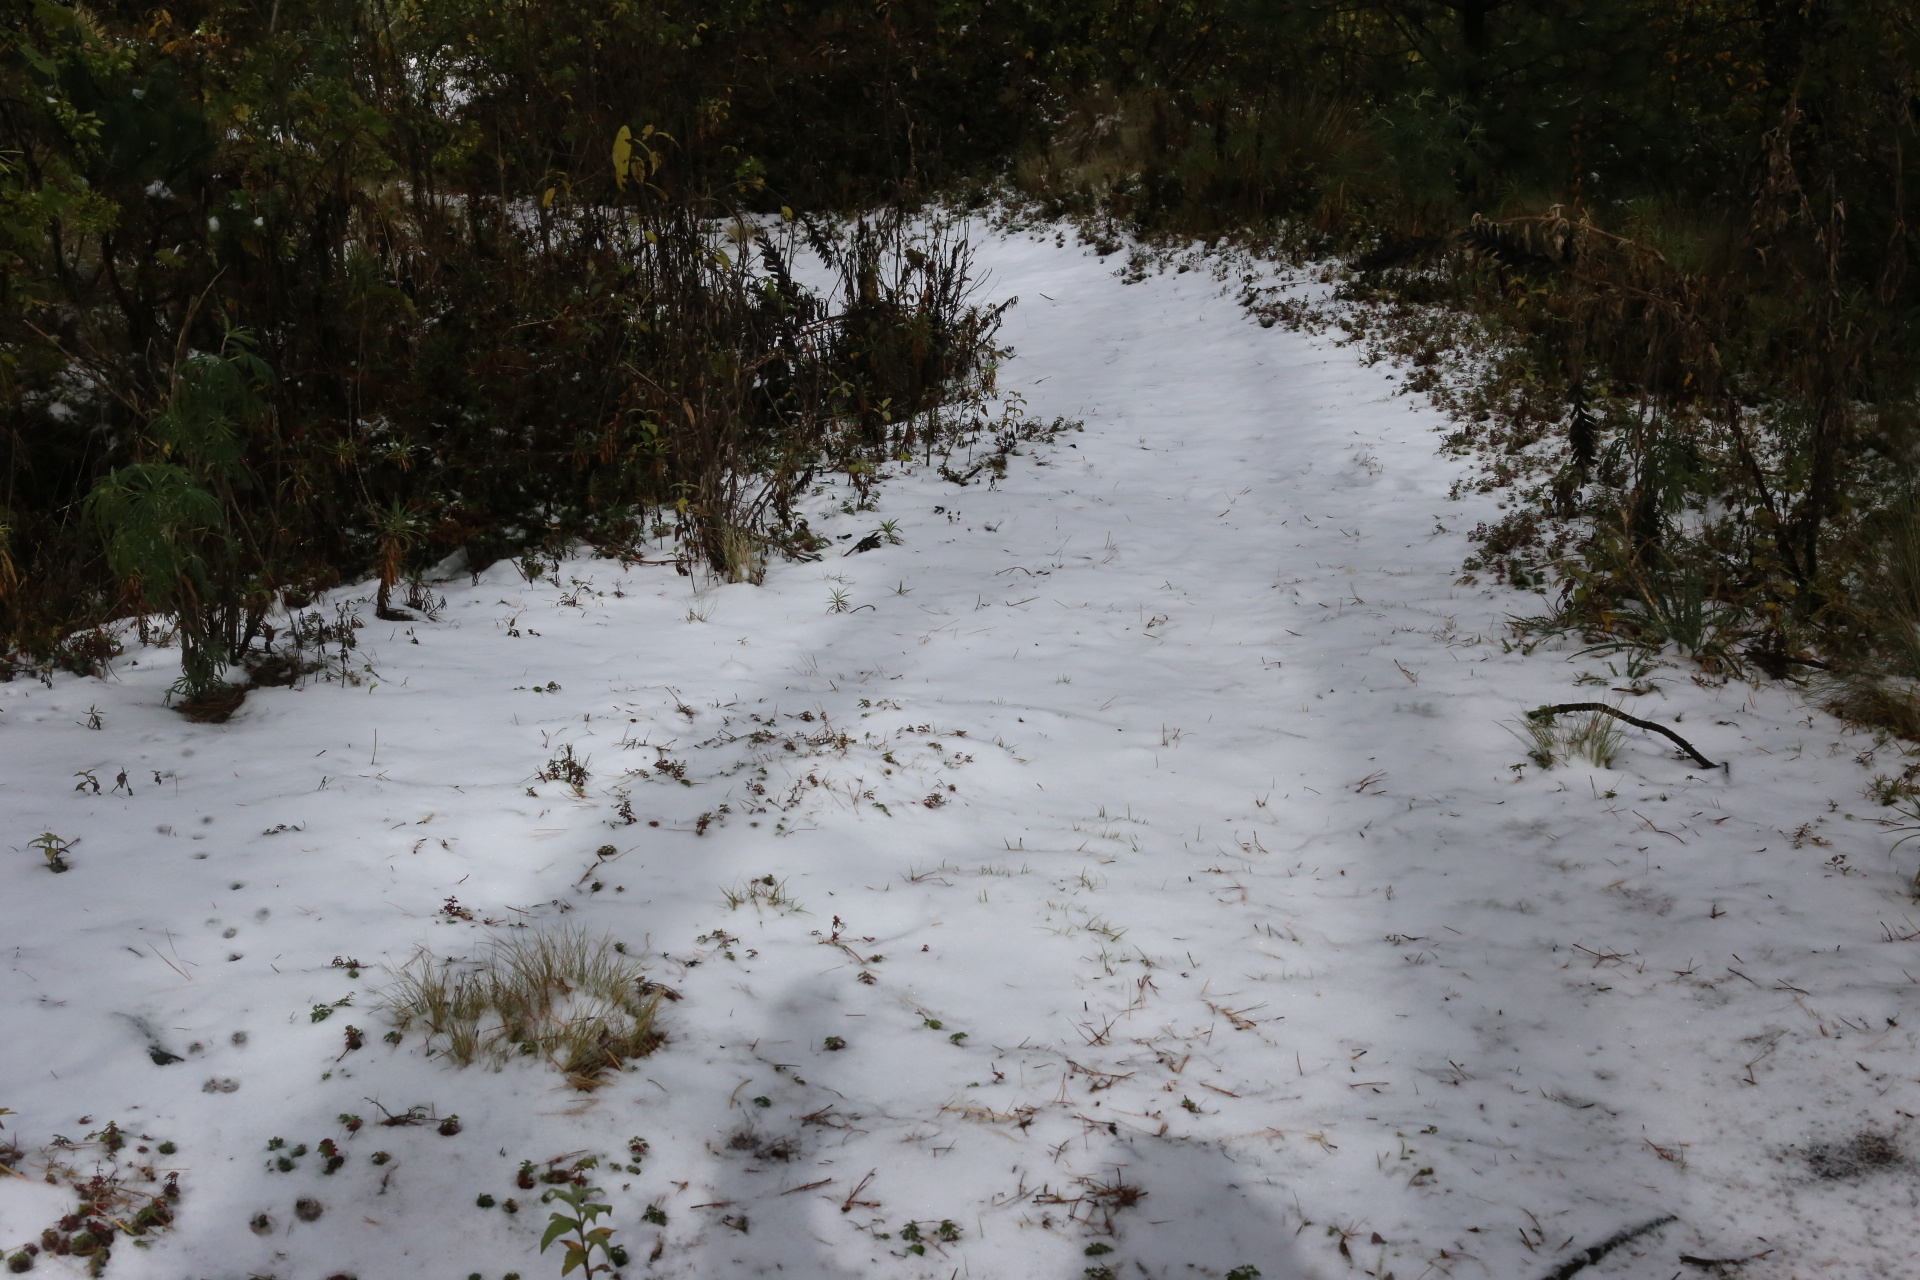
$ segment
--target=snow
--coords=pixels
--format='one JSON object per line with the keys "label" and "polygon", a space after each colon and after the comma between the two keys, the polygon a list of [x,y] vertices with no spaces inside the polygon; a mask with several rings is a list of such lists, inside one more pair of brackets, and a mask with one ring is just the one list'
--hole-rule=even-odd
{"label": "snow", "polygon": [[[1746,1258],[1740,1277],[1919,1275],[1920,1193],[1906,1156],[1920,936],[1901,858],[1861,787],[1898,758],[1781,688],[1715,684],[1672,662],[1638,695],[1578,646],[1518,648],[1503,619],[1544,610],[1537,596],[1455,584],[1468,530],[1500,499],[1447,496],[1466,466],[1436,455],[1438,419],[1350,349],[1253,324],[1198,271],[1125,284],[1089,253],[1017,236],[981,244],[1017,353],[1001,376],[1037,416],[1085,423],[963,487],[918,468],[876,489],[877,509],[818,516],[840,545],[818,564],[775,563],[764,584],[700,588],[666,568],[579,559],[530,584],[508,563],[448,584],[438,621],[378,622],[364,590],[338,594],[361,613],[356,679],[255,691],[229,724],[191,725],[162,705],[177,653],[131,646],[109,677],[0,685],[5,855],[0,1107],[32,1177],[53,1154],[85,1173],[104,1152],[83,1138],[114,1118],[182,1188],[175,1229],[114,1253],[108,1274],[129,1277],[535,1276],[559,1265],[536,1249],[549,1210],[513,1182],[521,1161],[595,1154],[629,1277],[1159,1277],[1562,1276],[1596,1244],[1671,1215],[1583,1273],[1667,1280],[1691,1258]],[[682,999],[663,1006],[664,1048],[584,1095],[534,1061],[459,1069],[425,1054],[417,1028],[391,1047],[376,993],[418,949],[471,959],[510,930],[572,926],[620,941]],[[1633,730],[1614,768],[1532,766],[1511,731],[1533,705],[1599,697],[1671,725],[1727,770],[1706,770]],[[36,1238],[47,1188],[0,1179],[0,1245]],[[270,1168],[269,1139],[339,1142],[345,1167]],[[535,775],[569,743],[593,774],[583,796]],[[27,843],[43,831],[76,840],[58,876]],[[882,520],[897,520],[901,544],[845,553]],[[461,1127],[377,1125],[416,1106]]]}

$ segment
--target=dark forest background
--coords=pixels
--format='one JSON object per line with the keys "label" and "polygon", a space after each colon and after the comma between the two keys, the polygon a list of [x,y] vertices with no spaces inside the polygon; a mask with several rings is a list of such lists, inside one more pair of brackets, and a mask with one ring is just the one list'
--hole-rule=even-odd
{"label": "dark forest background", "polygon": [[[1920,458],[1919,317],[1905,210],[1920,53],[1912,7],[1883,0],[1348,1],[959,0],[949,3],[576,3],[571,0],[195,0],[166,7],[36,1],[0,31],[0,345],[5,477],[0,492],[0,646],[15,667],[91,669],[111,648],[99,625],[131,614],[169,617],[189,659],[183,695],[202,696],[268,646],[273,605],[372,572],[389,592],[456,549],[472,564],[585,541],[631,555],[659,536],[732,578],[813,543],[790,503],[823,468],[861,476],[939,440],[939,413],[991,376],[993,315],[968,297],[965,247],[913,219],[935,205],[1071,219],[1100,247],[1198,241],[1280,256],[1337,256],[1356,320],[1460,414],[1458,446],[1516,498],[1507,521],[1481,531],[1471,571],[1547,592],[1547,610],[1520,630],[1578,632],[1596,644],[1688,655],[1709,675],[1820,676],[1852,716],[1920,734]],[[801,242],[826,255],[842,282],[832,299],[795,285],[786,265]]]}

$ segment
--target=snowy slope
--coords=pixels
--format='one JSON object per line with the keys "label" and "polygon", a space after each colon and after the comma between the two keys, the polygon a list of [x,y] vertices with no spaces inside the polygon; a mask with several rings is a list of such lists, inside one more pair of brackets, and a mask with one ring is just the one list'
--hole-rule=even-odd
{"label": "snowy slope", "polygon": [[[695,594],[670,568],[579,560],[530,585],[508,563],[451,584],[438,622],[378,623],[363,599],[359,681],[257,691],[227,725],[190,725],[162,705],[174,652],[131,649],[108,679],[0,685],[6,976],[0,987],[0,1103],[36,1177],[57,1134],[82,1172],[104,1151],[83,1141],[108,1121],[179,1149],[121,1158],[180,1176],[177,1229],[115,1252],[107,1274],[130,1277],[557,1275],[536,1246],[548,1212],[513,1182],[521,1161],[596,1154],[631,1277],[1081,1277],[1560,1276],[1617,1232],[1675,1218],[1602,1256],[1584,1275],[1667,1279],[1697,1259],[1753,1258],[1721,1273],[1751,1278],[1920,1274],[1920,1197],[1908,1163],[1920,915],[1861,786],[1894,759],[1779,688],[1713,687],[1669,666],[1646,695],[1575,686],[1605,660],[1502,644],[1506,613],[1540,611],[1534,598],[1453,584],[1469,530],[1495,498],[1447,499],[1460,467],[1435,456],[1436,419],[1349,351],[1250,323],[1198,273],[1125,284],[1085,252],[1019,238],[983,245],[994,295],[1018,294],[1003,385],[1086,428],[1015,457],[1004,481],[957,486],[924,471],[889,480],[875,510],[816,520],[836,537],[897,520],[902,542]],[[535,1063],[461,1070],[381,1038],[375,992],[419,948],[470,957],[513,928],[569,925],[621,940],[682,998],[664,1008],[668,1045],[589,1095]],[[1704,770],[1636,731],[1613,769],[1532,767],[1509,728],[1527,707],[1602,696],[1675,726],[1727,771]],[[0,1178],[0,1245],[37,1237],[48,1188]],[[339,1142],[345,1166],[270,1169],[269,1139]],[[593,773],[583,797],[534,776],[568,744]],[[46,831],[79,841],[55,876],[27,841]],[[460,1131],[372,1122],[419,1105]],[[782,903],[727,903],[770,875]]]}

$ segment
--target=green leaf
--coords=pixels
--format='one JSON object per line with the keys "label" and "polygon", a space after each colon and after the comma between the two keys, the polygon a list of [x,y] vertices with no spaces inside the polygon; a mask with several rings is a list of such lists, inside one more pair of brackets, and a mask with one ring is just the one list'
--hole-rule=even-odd
{"label": "green leaf", "polygon": [[540,1251],[544,1253],[553,1241],[568,1231],[578,1228],[580,1224],[577,1220],[555,1212],[551,1217],[549,1225],[541,1241]]}
{"label": "green leaf", "polygon": [[34,0],[34,11],[37,19],[50,28],[65,28],[74,26],[78,22],[73,9],[45,0]]}

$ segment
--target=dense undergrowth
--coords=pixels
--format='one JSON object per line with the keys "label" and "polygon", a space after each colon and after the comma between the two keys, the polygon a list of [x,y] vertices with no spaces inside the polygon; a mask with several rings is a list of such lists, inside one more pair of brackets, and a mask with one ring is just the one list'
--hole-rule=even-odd
{"label": "dense undergrowth", "polygon": [[1075,217],[1096,247],[1189,241],[1297,262],[1337,257],[1338,305],[1309,314],[1274,290],[1250,287],[1244,301],[1265,323],[1337,322],[1457,417],[1451,447],[1482,459],[1482,487],[1505,493],[1507,516],[1479,531],[1468,573],[1542,591],[1549,605],[1517,630],[1697,660],[1705,675],[1806,679],[1840,713],[1907,738],[1920,737],[1919,295],[1909,274],[1908,149],[1920,85],[1920,25],[1906,5],[1598,0],[1557,7],[1387,1],[1373,5],[1204,6],[1149,70],[1083,91],[1017,173],[1034,212]]}
{"label": "dense undergrowth", "polygon": [[[803,56],[807,40],[832,39],[833,15],[814,14],[805,30],[753,31],[751,5],[709,17],[652,6],[488,6],[445,0],[393,5],[345,0],[67,8],[42,1],[0,41],[0,364],[7,452],[0,512],[0,637],[14,664],[91,670],[114,646],[101,623],[150,614],[180,640],[187,703],[224,707],[238,668],[270,661],[272,609],[371,571],[386,615],[395,586],[455,553],[474,569],[507,555],[552,556],[579,542],[634,556],[668,538],[678,558],[731,580],[756,579],[769,553],[808,554],[814,539],[792,505],[822,467],[864,478],[948,434],[991,382],[997,312],[973,302],[966,244],[903,203],[840,219],[840,187],[864,210],[896,160],[906,182],[932,157],[888,154],[905,96],[860,107],[884,47],[850,60]],[[807,133],[821,147],[783,160],[786,182],[815,206],[795,213],[743,141],[778,159],[802,134],[742,77],[751,72],[837,101]],[[835,286],[809,290],[793,274],[800,253],[823,262]]]}
{"label": "dense undergrowth", "polygon": [[[790,503],[821,466],[863,474],[927,440],[934,409],[990,377],[993,316],[969,303],[961,246],[907,233],[929,200],[1075,221],[1095,247],[1196,241],[1274,257],[1343,256],[1354,324],[1461,419],[1454,446],[1478,452],[1510,515],[1480,533],[1472,571],[1549,592],[1549,609],[1526,626],[1693,656],[1710,672],[1821,678],[1851,716],[1920,736],[1920,493],[1916,493],[1920,319],[1905,205],[1920,57],[1915,16],[1893,0],[1586,0],[1550,8],[1484,0],[1204,0],[921,3],[496,5],[470,0],[215,0],[171,10],[36,3],[26,24],[0,36],[0,370],[7,392],[0,628],[19,661],[94,661],[86,626],[144,610],[175,616],[197,689],[253,648],[269,601],[377,571],[383,591],[456,550],[473,563],[586,541],[617,550],[661,529],[691,558],[736,579],[809,543]],[[788,266],[800,240],[829,257],[842,283],[832,301],[794,286]]]}

